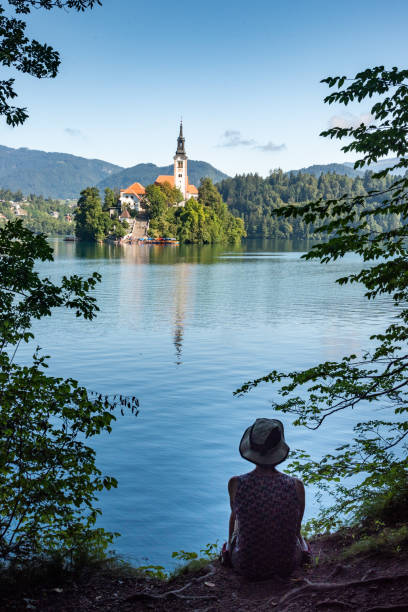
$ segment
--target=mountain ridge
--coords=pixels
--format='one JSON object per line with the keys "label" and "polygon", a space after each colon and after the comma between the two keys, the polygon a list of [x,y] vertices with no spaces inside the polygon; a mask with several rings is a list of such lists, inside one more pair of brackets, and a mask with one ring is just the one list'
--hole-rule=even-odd
{"label": "mountain ridge", "polygon": [[[399,159],[397,158],[388,158],[374,163],[369,166],[365,166],[359,170],[354,169],[354,162],[335,163],[323,164],[314,164],[310,166],[295,170],[288,171],[295,174],[303,173],[311,174],[317,177],[324,173],[334,172],[338,174],[342,174],[352,178],[364,176],[367,171],[374,172],[378,172],[394,165],[398,163]],[[405,170],[403,169],[398,169],[393,172],[393,174],[398,175],[404,174]]]}
{"label": "mountain ridge", "polygon": [[26,194],[33,193],[53,198],[74,198],[78,196],[80,191],[89,185],[94,185],[108,175],[122,170],[122,167],[102,160],[84,158],[70,154],[55,152],[48,152],[22,147],[17,149],[0,145],[0,187],[14,191],[20,190]]}
{"label": "mountain ridge", "polygon": [[[128,168],[97,159],[91,159],[66,153],[42,151],[25,147],[13,148],[0,145],[0,187],[15,192],[20,190],[25,194],[31,193],[57,199],[76,199],[82,190],[89,186],[96,186],[101,190],[107,187],[116,189],[125,188],[136,181],[146,185],[153,182],[159,174],[173,174],[173,165],[159,166],[153,163],[141,163]],[[355,170],[352,162],[321,164],[315,164],[304,168],[288,171],[295,174],[304,173],[319,177],[323,173],[333,172],[354,178],[364,175],[367,170],[375,172],[398,163],[398,158],[390,158],[376,162],[367,168]],[[219,170],[207,162],[196,160],[188,160],[189,182],[198,186],[202,177],[209,177],[216,183],[230,177],[225,173]],[[401,171],[394,174],[402,174]]]}
{"label": "mountain ridge", "polygon": [[[0,145],[0,187],[14,192],[20,191],[26,194],[34,194],[56,199],[76,199],[82,190],[89,186],[96,186],[102,190],[106,187],[117,188],[125,188],[137,180],[145,185],[152,183],[159,174],[173,174],[173,165],[160,167],[152,163],[138,164],[132,167],[128,168],[97,159],[91,159],[65,153],[42,151],[25,147],[13,148]],[[229,176],[204,161],[189,160],[189,182],[198,186],[202,177],[210,177],[215,183]]]}
{"label": "mountain ridge", "polygon": [[[107,187],[114,189],[125,188],[137,181],[143,185],[152,184],[159,174],[173,174],[173,164],[166,166],[157,166],[152,163],[142,163],[123,170],[102,180],[97,186],[101,190]],[[188,173],[189,183],[194,185],[199,186],[201,178],[208,177],[215,183],[229,177],[228,175],[217,169],[207,162],[188,159]]]}

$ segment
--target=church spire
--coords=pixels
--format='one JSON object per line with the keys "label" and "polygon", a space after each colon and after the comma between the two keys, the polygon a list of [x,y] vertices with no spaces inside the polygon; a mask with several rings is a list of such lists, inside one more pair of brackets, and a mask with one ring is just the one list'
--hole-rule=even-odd
{"label": "church spire", "polygon": [[185,139],[183,135],[183,125],[181,120],[180,123],[180,129],[179,136],[177,140],[177,146],[176,155],[185,155]]}

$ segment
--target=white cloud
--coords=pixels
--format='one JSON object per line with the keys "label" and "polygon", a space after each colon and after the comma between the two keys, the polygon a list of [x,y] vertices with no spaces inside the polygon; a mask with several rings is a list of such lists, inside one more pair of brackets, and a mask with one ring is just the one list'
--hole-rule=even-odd
{"label": "white cloud", "polygon": [[244,147],[248,147],[264,152],[273,152],[280,151],[286,148],[285,144],[276,145],[271,141],[269,141],[265,144],[259,144],[256,140],[252,139],[247,139],[243,138],[241,132],[238,130],[226,130],[222,136],[221,143],[217,146],[230,148],[243,146]]}
{"label": "white cloud", "polygon": [[335,115],[330,118],[329,123],[330,128],[336,127],[345,128],[355,128],[359,127],[362,123],[367,126],[373,124],[374,120],[373,116],[369,113],[361,114],[357,116],[350,113],[345,113],[341,115]]}
{"label": "white cloud", "polygon": [[80,131],[82,130],[71,128],[65,128],[65,133],[66,133],[70,136],[75,138],[82,137],[83,139],[83,133]]}
{"label": "white cloud", "polygon": [[227,147],[250,146],[254,146],[256,143],[256,141],[252,139],[243,139],[240,131],[236,130],[226,130],[223,135],[221,144],[218,146],[223,147]]}
{"label": "white cloud", "polygon": [[261,151],[266,152],[273,152],[280,151],[286,149],[286,145],[283,143],[279,145],[274,144],[271,140],[269,142],[263,145],[258,144],[255,148]]}

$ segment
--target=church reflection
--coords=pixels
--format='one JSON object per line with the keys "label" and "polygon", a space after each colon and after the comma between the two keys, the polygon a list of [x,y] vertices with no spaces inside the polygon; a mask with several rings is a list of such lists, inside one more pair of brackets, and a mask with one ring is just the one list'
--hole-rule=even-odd
{"label": "church reflection", "polygon": [[182,365],[182,347],[184,328],[184,324],[182,316],[180,318],[176,317],[174,332],[174,343],[176,351],[176,362],[175,360],[176,365]]}
{"label": "church reflection", "polygon": [[177,281],[175,289],[174,320],[173,341],[175,348],[175,361],[176,365],[182,365],[182,358],[184,331],[186,314],[189,296],[190,271],[190,266],[186,264],[180,264],[177,268]]}

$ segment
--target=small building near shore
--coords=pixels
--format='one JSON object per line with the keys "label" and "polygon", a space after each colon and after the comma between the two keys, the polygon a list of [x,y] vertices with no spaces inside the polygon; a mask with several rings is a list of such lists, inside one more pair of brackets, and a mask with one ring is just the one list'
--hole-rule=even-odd
{"label": "small building near shore", "polygon": [[119,217],[119,221],[127,221],[129,224],[131,220],[131,216],[127,208],[124,208],[120,214]]}
{"label": "small building near shore", "polygon": [[145,189],[139,182],[135,182],[126,189],[121,189],[119,198],[120,204],[122,207],[125,205],[139,212],[144,208],[143,204],[145,195]]}

